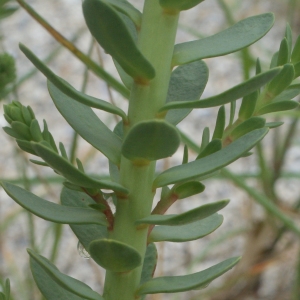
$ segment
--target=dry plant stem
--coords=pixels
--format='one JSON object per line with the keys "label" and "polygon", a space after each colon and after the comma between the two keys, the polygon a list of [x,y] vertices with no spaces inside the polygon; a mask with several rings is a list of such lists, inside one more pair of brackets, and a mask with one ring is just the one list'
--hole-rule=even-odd
{"label": "dry plant stem", "polygon": [[[165,14],[159,4],[159,0],[146,0],[145,2],[141,30],[138,43],[140,49],[144,55],[154,67],[156,71],[156,76],[151,82],[135,82],[133,86],[129,104],[129,111],[128,115],[129,123],[124,129],[125,133],[135,124],[141,121],[154,119],[159,108],[163,105],[166,98],[171,71],[171,62],[177,27],[179,14],[173,15]],[[116,209],[114,228],[110,237],[114,239],[125,243],[133,247],[144,257],[146,249],[148,228],[146,227],[139,229],[135,226],[134,222],[149,215],[151,211],[153,199],[155,192],[152,185],[155,169],[155,162],[142,166],[136,165],[122,156],[120,168],[121,184],[129,190],[130,192],[127,198],[119,198]],[[134,295],[139,284],[142,268],[141,266],[128,273],[116,273],[108,271],[106,277],[103,297],[107,300],[129,300],[140,299]]]}

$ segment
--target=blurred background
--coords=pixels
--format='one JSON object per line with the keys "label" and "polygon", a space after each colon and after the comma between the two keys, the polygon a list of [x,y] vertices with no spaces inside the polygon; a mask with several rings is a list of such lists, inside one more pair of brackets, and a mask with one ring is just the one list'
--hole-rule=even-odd
{"label": "blurred background", "polygon": [[[238,266],[215,281],[204,290],[170,295],[159,295],[147,296],[149,300],[300,300],[300,237],[274,216],[265,210],[264,203],[271,201],[285,214],[300,226],[300,139],[298,122],[300,115],[298,110],[285,113],[269,115],[267,120],[285,121],[283,126],[273,130],[263,142],[255,148],[253,156],[241,159],[217,177],[205,181],[206,189],[202,195],[179,201],[168,213],[181,212],[206,203],[223,199],[231,199],[230,203],[222,212],[225,221],[218,230],[201,240],[181,244],[173,243],[158,243],[159,260],[155,275],[180,275],[197,272],[229,257],[238,255],[243,257]],[[0,53],[9,52],[15,60],[17,77],[1,91],[0,122],[1,127],[8,125],[3,116],[3,105],[15,99],[32,107],[41,125],[45,118],[56,141],[62,141],[70,152],[79,157],[89,172],[104,175],[108,175],[108,165],[105,157],[76,135],[56,109],[47,91],[45,77],[35,70],[31,64],[19,50],[18,43],[23,43],[57,73],[78,89],[96,97],[110,101],[126,109],[126,100],[90,71],[84,63],[64,46],[62,36],[58,41],[53,38],[56,30],[114,77],[119,78],[111,59],[94,43],[85,25],[81,10],[81,0],[55,0],[49,1],[31,0],[27,2],[43,19],[31,16],[15,1],[0,1]],[[97,291],[101,292],[105,273],[78,248],[76,237],[67,225],[57,225],[40,219],[26,212],[0,189],[0,290],[6,278],[11,278],[12,300],[39,300],[44,299],[35,286],[29,269],[26,248],[34,249],[54,262],[62,272],[72,276],[88,284]],[[204,98],[217,94],[239,83],[255,73],[255,62],[258,56],[265,71],[269,66],[272,55],[278,50],[288,21],[292,29],[294,41],[300,33],[300,0],[295,0],[207,0],[197,7],[181,14],[177,42],[183,42],[212,35],[249,16],[272,11],[276,17],[275,25],[267,35],[247,50],[222,57],[205,60],[210,70],[209,82],[203,94]],[[62,179],[49,169],[29,163],[30,155],[19,150],[12,138],[0,131],[0,180],[4,179],[24,187],[41,197],[58,203]],[[206,126],[214,128],[217,109],[194,110],[178,127],[199,146],[203,130]],[[158,167],[162,169],[181,162],[183,148],[173,158],[158,163]],[[119,121],[111,115],[96,112],[111,129]],[[133,5],[142,10],[143,0],[132,1]],[[54,28],[45,30],[45,22],[49,22]],[[195,157],[192,149],[189,157]]]}

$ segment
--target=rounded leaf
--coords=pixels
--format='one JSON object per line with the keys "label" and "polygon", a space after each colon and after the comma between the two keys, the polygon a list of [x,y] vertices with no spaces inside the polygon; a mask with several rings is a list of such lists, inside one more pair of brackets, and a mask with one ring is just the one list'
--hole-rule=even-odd
{"label": "rounded leaf", "polygon": [[186,10],[190,9],[204,1],[205,0],[160,0],[160,4],[163,8],[173,10],[180,10],[178,11]]}
{"label": "rounded leaf", "polygon": [[129,132],[124,141],[122,148],[122,154],[127,158],[138,163],[147,163],[147,162],[164,158],[171,156],[175,153],[180,143],[180,137],[178,132],[176,128],[172,125],[160,120],[155,120],[153,121],[147,121],[141,122],[135,125]]}
{"label": "rounded leaf", "polygon": [[132,270],[141,265],[142,259],[139,253],[132,247],[123,243],[114,240],[106,239],[100,239],[94,241],[90,243],[89,248],[89,252],[92,258],[101,266],[107,270],[114,272],[127,272]]}
{"label": "rounded leaf", "polygon": [[108,53],[115,59],[116,59],[123,69],[131,76],[136,79],[153,79],[155,76],[155,71],[153,67],[140,51],[126,25],[118,12],[109,5],[99,0],[85,0],[83,3],[83,12],[86,23],[91,33],[97,41],[104,49]]}

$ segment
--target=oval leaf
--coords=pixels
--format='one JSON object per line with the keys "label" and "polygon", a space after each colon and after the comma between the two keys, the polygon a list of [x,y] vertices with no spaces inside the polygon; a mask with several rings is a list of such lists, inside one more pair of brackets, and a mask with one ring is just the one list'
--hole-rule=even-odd
{"label": "oval leaf", "polygon": [[140,284],[142,284],[147,281],[153,278],[153,277],[157,263],[157,260],[158,256],[156,247],[154,243],[152,243],[147,246],[146,253],[144,258],[143,267],[142,271]]}
{"label": "oval leaf", "polygon": [[186,212],[178,215],[151,215],[135,222],[135,224],[146,224],[163,225],[174,226],[183,225],[198,221],[208,217],[214,214],[218,211],[224,208],[229,202],[229,200],[220,201],[213,203],[207,204]]}
{"label": "oval leaf", "polygon": [[[70,224],[72,230],[78,239],[85,249],[88,249],[89,244],[94,240],[103,238],[107,238],[108,231],[106,226],[95,224],[82,225]],[[82,192],[71,190],[65,187],[62,190],[60,197],[61,202],[64,206],[77,208],[81,210],[84,209],[88,209],[90,204],[95,204],[95,201],[86,194]]]}
{"label": "oval leaf", "polygon": [[231,132],[230,137],[231,140],[236,140],[241,137],[250,132],[256,129],[263,128],[265,125],[266,121],[264,118],[260,117],[251,117],[251,118],[243,122],[239,125]]}
{"label": "oval leaf", "polygon": [[285,64],[279,74],[269,83],[266,92],[266,97],[268,101],[278,95],[286,89],[291,84],[294,79],[295,75],[295,71],[293,65],[291,64]]}
{"label": "oval leaf", "polygon": [[[62,288],[67,291],[71,293],[81,297],[85,299],[94,300],[104,300],[104,298],[100,295],[94,291],[88,286],[82,282],[76,279],[66,275],[62,273],[48,260],[44,257],[35,253],[33,250],[27,249],[28,252],[32,261],[34,261],[38,266],[42,268],[49,277]],[[38,276],[38,271],[34,268],[35,264],[32,264],[33,268],[33,273]],[[43,282],[43,285],[48,283],[46,282]],[[49,284],[51,284],[50,280]]]}
{"label": "oval leaf", "polygon": [[179,182],[183,181],[192,180],[208,174],[220,169],[224,167],[237,159],[247,152],[252,148],[267,134],[268,130],[267,128],[255,130],[245,135],[239,139],[230,144],[230,145],[215,153],[198,160],[185,164],[178,166],[173,167],[169,169],[157,176],[154,182],[154,187],[160,187]]}
{"label": "oval leaf", "polygon": [[274,23],[274,15],[271,13],[267,13],[247,18],[241,21],[229,28],[212,36],[198,40],[175,45],[173,60],[173,65],[180,65],[206,58],[220,56],[235,52],[244,48],[247,47],[263,37],[272,27]]}
{"label": "oval leaf", "polygon": [[50,95],[56,107],[70,125],[80,136],[106,156],[109,160],[118,165],[120,163],[122,140],[113,133],[97,116],[90,107],[74,101],[69,97],[64,94],[50,82],[48,82],[48,87]]}
{"label": "oval leaf", "polygon": [[139,253],[134,248],[130,246],[115,240],[105,239],[101,239],[91,242],[88,250],[92,258],[101,266],[105,269],[114,272],[127,272],[132,270],[141,265],[142,259]]}
{"label": "oval leaf", "polygon": [[214,153],[222,149],[222,140],[218,139],[214,139],[206,145],[204,149],[200,152],[196,159],[198,160],[199,159],[205,157]]}
{"label": "oval leaf", "polygon": [[20,49],[26,56],[36,67],[39,70],[46,76],[48,80],[58,88],[62,93],[83,104],[92,107],[121,116],[122,118],[126,118],[126,113],[119,108],[106,101],[90,96],[78,91],[67,82],[55,74],[41,61],[26,47],[22,44],[20,44]]}
{"label": "oval leaf", "polygon": [[184,242],[196,240],[201,238],[211,233],[217,229],[222,224],[223,220],[223,216],[216,214],[208,217],[204,219],[194,222],[182,225],[176,226],[155,226],[150,235],[148,239],[149,242],[161,242],[165,241],[172,242]]}
{"label": "oval leaf", "polygon": [[178,132],[176,128],[172,125],[160,120],[156,120],[152,121],[144,121],[137,124],[129,131],[124,141],[122,148],[122,154],[127,158],[138,163],[156,160],[168,157],[173,155],[176,151],[179,146],[180,142],[180,137]]}
{"label": "oval leaf", "polygon": [[211,267],[200,272],[188,275],[182,276],[175,276],[161,277],[155,278],[149,281],[144,284],[139,288],[137,293],[140,295],[146,294],[167,293],[183,292],[199,288],[201,286],[208,285],[211,281],[220,276],[235,266],[239,262],[240,258],[239,257],[235,257],[226,260]]}
{"label": "oval leaf", "polygon": [[179,10],[177,11],[187,10],[199,4],[205,0],[159,0],[161,6],[166,9],[171,10]]}
{"label": "oval leaf", "polygon": [[69,161],[62,157],[58,155],[58,154],[47,147],[40,143],[32,143],[31,144],[36,153],[52,168],[72,183],[81,187],[92,188],[107,189],[111,189],[118,192],[124,193],[128,193],[127,189],[119,184],[112,182],[104,180],[97,180],[90,177],[84,173],[73,166]]}
{"label": "oval leaf", "polygon": [[8,195],[20,205],[27,210],[36,215],[46,220],[58,223],[67,224],[97,224],[107,226],[108,224],[104,214],[100,212],[90,208],[82,208],[70,207],[62,205],[47,201],[19,187],[12,184],[5,182],[0,183]]}
{"label": "oval leaf", "polygon": [[[199,61],[177,67],[171,74],[167,98],[167,102],[187,100],[192,99],[200,99],[201,96],[206,86],[208,80],[209,72],[207,65],[202,61]],[[185,118],[192,110],[188,108],[186,109],[178,110],[169,110],[166,115],[165,119],[172,124],[175,125]]]}
{"label": "oval leaf", "polygon": [[260,108],[256,114],[258,115],[262,115],[275,112],[290,110],[297,108],[299,105],[299,103],[295,101],[289,100],[286,101],[281,101],[272,103]]}
{"label": "oval leaf", "polygon": [[197,194],[201,193],[205,190],[205,186],[201,183],[197,181],[193,181],[185,183],[184,183],[174,188],[172,192],[179,198],[177,199],[182,199],[190,197]]}
{"label": "oval leaf", "polygon": [[281,93],[272,100],[272,102],[277,102],[281,101],[290,100],[294,98],[300,94],[300,84],[294,84],[292,85],[291,85]]}
{"label": "oval leaf", "polygon": [[263,86],[275,77],[279,73],[282,68],[278,67],[257,75],[246,81],[222,93],[212,97],[201,100],[189,101],[182,101],[170,102],[164,105],[160,110],[161,111],[172,109],[193,108],[191,109],[200,108],[205,108],[218,106],[226,104],[236,100],[250,94]]}
{"label": "oval leaf", "polygon": [[122,0],[107,0],[103,1],[106,2],[116,9],[118,11],[130,18],[135,25],[135,26],[139,28],[141,25],[141,20],[142,16],[141,12],[137,9],[130,3],[128,1]]}
{"label": "oval leaf", "polygon": [[149,80],[155,78],[155,71],[152,66],[139,50],[132,36],[128,30],[125,23],[116,11],[109,5],[99,0],[85,0],[83,3],[83,12],[86,23],[90,31],[97,41],[104,49],[108,53],[116,60],[129,75],[136,79],[145,79]]}
{"label": "oval leaf", "polygon": [[66,300],[64,299],[73,300],[83,300],[83,298],[76,295],[70,292],[62,287],[53,280],[48,274],[35,260],[31,259],[30,260],[30,268],[34,279],[39,289],[45,298],[45,299],[50,300]]}

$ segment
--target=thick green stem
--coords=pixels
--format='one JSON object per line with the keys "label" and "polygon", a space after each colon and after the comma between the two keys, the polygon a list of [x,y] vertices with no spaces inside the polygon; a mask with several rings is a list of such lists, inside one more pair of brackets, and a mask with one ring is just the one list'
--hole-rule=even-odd
{"label": "thick green stem", "polygon": [[[146,0],[144,7],[143,17],[138,44],[141,51],[153,66],[156,71],[156,76],[151,82],[135,82],[132,89],[129,105],[128,118],[129,122],[125,128],[125,135],[132,126],[140,121],[154,119],[159,108],[165,103],[167,94],[171,71],[171,63],[178,22],[178,14],[174,15],[170,15],[163,12],[158,0]],[[147,243],[147,237],[148,227],[138,228],[134,224],[136,220],[146,217],[151,213],[153,199],[155,192],[152,187],[155,170],[155,161],[145,166],[140,166],[136,165],[122,156],[120,168],[120,178],[121,184],[127,188],[130,192],[127,198],[119,198],[117,204],[114,227],[112,232],[110,238],[120,241],[135,248],[143,258],[145,254]],[[104,296],[105,300],[129,300],[140,299],[134,295],[140,282],[142,265],[132,271],[125,273],[121,273],[107,272],[104,290]]]}

